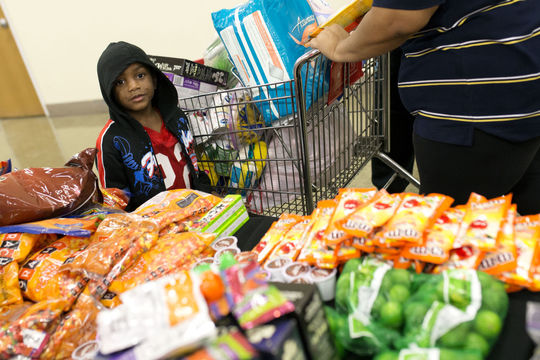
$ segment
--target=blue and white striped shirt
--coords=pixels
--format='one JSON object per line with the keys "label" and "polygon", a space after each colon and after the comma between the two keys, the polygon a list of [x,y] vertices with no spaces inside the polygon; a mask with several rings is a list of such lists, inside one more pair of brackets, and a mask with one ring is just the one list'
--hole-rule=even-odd
{"label": "blue and white striped shirt", "polygon": [[373,6],[398,9],[413,10],[440,5],[427,26],[402,45],[404,55],[401,66],[398,86],[403,103],[416,116],[415,131],[418,135],[432,140],[463,145],[471,145],[475,128],[510,141],[520,142],[540,136],[540,0],[374,0]]}

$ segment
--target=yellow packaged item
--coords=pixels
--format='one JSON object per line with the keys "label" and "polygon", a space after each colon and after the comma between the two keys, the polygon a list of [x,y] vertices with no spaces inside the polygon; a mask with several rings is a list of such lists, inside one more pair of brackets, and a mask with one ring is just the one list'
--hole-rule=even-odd
{"label": "yellow packaged item", "polygon": [[517,206],[513,203],[508,210],[498,235],[496,243],[497,243],[495,251],[486,253],[478,268],[480,270],[495,276],[503,272],[513,271],[516,267],[517,254],[515,240],[514,222],[517,215]]}
{"label": "yellow packaged item", "polygon": [[8,305],[19,304],[23,302],[22,295],[19,286],[18,274],[19,268],[17,262],[13,261],[7,264],[0,267],[0,308]]}
{"label": "yellow packaged item", "polygon": [[351,234],[347,233],[337,225],[338,223],[359,208],[365,205],[368,201],[372,199],[377,192],[377,188],[346,188],[344,189],[340,189],[336,199],[338,203],[323,238],[328,244],[338,244],[344,240],[352,237]]}
{"label": "yellow packaged item", "polygon": [[97,333],[97,324],[96,322],[97,316],[102,307],[94,298],[83,293],[78,298],[75,304],[71,310],[63,316],[58,326],[50,338],[45,351],[40,355],[40,360],[48,360],[71,359],[71,355],[74,350],[81,345],[89,341],[96,339]]}
{"label": "yellow packaged item", "polygon": [[191,264],[199,258],[202,251],[210,245],[215,238],[214,234],[183,232],[185,233],[171,234],[161,237],[154,247],[144,254],[128,269],[113,280],[108,289],[111,293],[120,294],[136,286],[145,282],[161,277],[170,273],[188,269]]}
{"label": "yellow packaged item", "polygon": [[7,263],[12,260],[18,262],[22,262],[30,254],[32,250],[45,243],[47,239],[56,239],[56,235],[42,234],[16,233],[7,233],[5,234],[0,234],[0,266]]}
{"label": "yellow packaged item", "polygon": [[425,234],[423,243],[420,245],[405,246],[401,255],[406,258],[419,260],[434,264],[441,264],[448,260],[455,239],[459,231],[462,220],[465,215],[465,210],[464,206],[456,206],[458,207],[448,209],[440,216],[437,219],[431,228]]}
{"label": "yellow packaged item", "polygon": [[332,269],[337,266],[337,258],[335,253],[336,249],[335,247],[326,243],[323,238],[325,231],[329,224],[337,205],[336,200],[322,200],[317,203],[317,207],[312,214],[313,220],[313,224],[309,233],[307,236],[306,244],[296,260],[310,263],[310,264],[321,268]]}
{"label": "yellow packaged item", "polygon": [[453,201],[450,197],[440,194],[434,194],[422,195],[410,193],[404,193],[401,203],[393,216],[378,235],[378,241],[377,246],[389,247],[398,246],[403,243],[414,245],[422,244],[424,232],[430,228],[437,218],[447,209],[448,209]]}
{"label": "yellow packaged item", "polygon": [[516,216],[514,228],[515,242],[517,253],[517,259],[515,271],[505,272],[500,275],[500,278],[512,285],[522,286],[528,288],[534,288],[538,287],[533,280],[535,272],[535,256],[539,256],[538,249],[538,244],[540,237],[540,214],[535,215],[523,216]]}
{"label": "yellow packaged item", "polygon": [[336,223],[339,228],[351,235],[360,238],[368,237],[376,229],[384,225],[394,214],[399,206],[401,199],[399,195],[395,194],[390,194],[385,190],[381,188],[365,206],[360,207],[344,218]]}
{"label": "yellow packaged item", "polygon": [[87,279],[81,274],[72,274],[64,272],[60,270],[65,261],[78,252],[85,248],[90,242],[90,238],[82,238],[66,236],[52,243],[47,247],[29,257],[20,267],[19,274],[19,285],[24,297],[37,302],[57,298],[63,298],[67,301],[74,301],[83,289]]}
{"label": "yellow packaged item", "polygon": [[309,216],[302,216],[302,219],[297,223],[283,236],[281,241],[277,244],[268,257],[266,261],[269,261],[277,257],[286,257],[294,261],[296,260],[300,252],[306,243],[308,234],[313,222],[312,216],[308,215]]}
{"label": "yellow packaged item", "polygon": [[274,222],[265,234],[254,248],[253,251],[258,254],[258,260],[259,264],[263,264],[275,247],[281,240],[282,237],[297,223],[303,220],[302,216],[294,214],[283,213],[276,222]]}
{"label": "yellow packaged item", "polygon": [[511,204],[511,194],[484,201],[469,201],[467,205],[467,211],[462,223],[459,235],[456,240],[458,244],[465,245],[471,245],[478,248],[482,251],[494,251],[496,248],[496,241],[499,230],[506,215],[508,208]]}
{"label": "yellow packaged item", "polygon": [[355,27],[359,18],[365,14],[371,8],[373,0],[354,0],[340,9],[323,24],[318,26],[314,31],[310,33],[309,38],[315,38],[324,28],[334,24],[340,25],[350,32],[352,30],[351,27]]}

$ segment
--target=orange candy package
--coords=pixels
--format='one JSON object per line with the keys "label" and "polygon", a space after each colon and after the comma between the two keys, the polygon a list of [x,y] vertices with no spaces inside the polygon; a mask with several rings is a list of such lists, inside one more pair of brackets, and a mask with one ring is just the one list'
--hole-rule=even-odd
{"label": "orange candy package", "polygon": [[188,266],[193,264],[199,257],[203,250],[209,246],[215,238],[215,234],[185,232],[177,234],[169,234],[160,238],[156,245],[151,249],[140,257],[131,267],[117,277],[109,286],[109,290],[117,294],[119,294],[140,284],[163,276],[170,273],[188,269]]}
{"label": "orange candy package", "polygon": [[270,260],[277,257],[285,257],[289,258],[293,261],[295,261],[306,242],[309,231],[313,223],[312,217],[310,215],[301,217],[303,218],[284,234],[281,241],[276,245],[268,257],[266,261]]}
{"label": "orange candy package", "polygon": [[536,289],[540,283],[537,281],[538,277],[535,270],[537,270],[535,256],[539,257],[539,247],[538,243],[540,238],[540,214],[537,215],[519,216],[515,219],[514,232],[515,230],[515,242],[517,253],[517,258],[516,267],[513,271],[501,273],[500,277],[507,283],[513,285]]}
{"label": "orange candy package", "polygon": [[19,281],[18,277],[19,267],[16,261],[12,261],[6,265],[0,266],[0,308],[9,305],[22,303],[23,301],[22,295],[19,286]]}
{"label": "orange candy package", "polygon": [[462,220],[465,214],[465,210],[463,206],[448,209],[440,216],[439,216],[431,228],[425,232],[423,244],[419,245],[405,246],[400,256],[410,259],[414,259],[434,264],[441,264],[448,260],[450,255],[450,251],[453,247],[454,241],[459,231]]}
{"label": "orange candy package", "polygon": [[307,235],[306,242],[297,259],[299,261],[306,262],[310,264],[321,268],[332,269],[337,266],[336,247],[331,245],[327,244],[323,237],[332,217],[337,205],[336,200],[322,200],[317,203],[317,207],[312,214],[313,222],[311,229]]}
{"label": "orange candy package", "polygon": [[103,308],[93,297],[81,293],[72,309],[62,317],[58,326],[50,338],[44,352],[40,355],[40,360],[50,360],[71,359],[72,352],[79,346],[88,341],[95,340],[97,333],[97,325],[96,321],[98,313]]}
{"label": "orange candy package", "polygon": [[165,191],[157,195],[140,206],[133,213],[141,216],[144,218],[151,218],[158,226],[160,230],[171,223],[178,222],[182,220],[198,214],[203,214],[209,211],[216,205],[221,202],[222,199],[214,195],[194,190],[186,189],[177,189]]}
{"label": "orange candy package", "polygon": [[127,268],[133,260],[145,250],[150,249],[153,244],[157,241],[158,235],[158,229],[156,224],[150,220],[146,220],[139,216],[128,213],[118,214],[109,214],[101,223],[96,231],[91,238],[89,245],[84,249],[73,255],[73,258],[62,266],[62,270],[66,270],[72,272],[81,273],[90,278],[99,279],[108,275],[115,265],[121,262],[120,267]]}
{"label": "orange candy package", "polygon": [[50,239],[56,239],[56,235],[40,234],[16,233],[7,233],[5,234],[0,234],[0,266],[4,265],[12,261],[21,262],[35,249],[39,249],[41,245],[46,243]]}
{"label": "orange candy package", "polygon": [[478,268],[480,270],[495,276],[504,272],[512,271],[516,268],[517,252],[515,242],[515,233],[514,224],[517,213],[517,206],[513,203],[508,210],[498,235],[497,241],[496,250],[485,254]]}
{"label": "orange candy package", "polygon": [[383,225],[393,216],[401,201],[401,198],[397,195],[389,194],[386,190],[381,189],[365,205],[358,208],[353,212],[344,218],[337,222],[337,227],[351,235],[360,238],[364,238],[369,236],[379,227]]}
{"label": "orange candy package", "polygon": [[5,321],[0,324],[0,359],[11,359],[20,356],[24,358],[30,358],[34,359],[39,358],[45,347],[50,336],[56,328],[60,320],[62,314],[69,305],[64,299],[55,299],[34,303],[29,306],[25,303],[11,307]]}
{"label": "orange candy package", "polygon": [[294,225],[302,220],[302,216],[294,214],[283,213],[278,220],[273,223],[265,234],[254,248],[253,251],[258,254],[258,260],[259,264],[263,264],[276,246],[281,240],[281,239]]}
{"label": "orange candy package", "polygon": [[19,285],[24,297],[37,302],[50,299],[61,298],[71,302],[75,300],[84,287],[87,280],[82,274],[72,274],[60,271],[62,264],[74,254],[87,246],[91,239],[66,236],[52,243],[27,259],[20,267],[19,274]]}
{"label": "orange candy package", "polygon": [[429,194],[425,196],[411,193],[402,193],[403,198],[394,215],[377,235],[376,245],[383,247],[391,247],[400,246],[404,244],[413,245],[421,244],[423,240],[424,231],[430,228],[439,216],[447,209],[448,209],[453,201],[450,197],[440,194]]}
{"label": "orange candy package", "polygon": [[340,189],[336,199],[338,203],[323,237],[324,240],[329,244],[334,245],[338,244],[344,240],[351,238],[350,234],[345,232],[338,224],[342,220],[357,209],[363,206],[374,197],[377,191],[376,188],[347,188],[343,189]]}
{"label": "orange candy package", "polygon": [[461,229],[456,241],[458,245],[470,245],[478,248],[482,251],[492,251],[496,250],[496,240],[500,229],[508,209],[511,204],[511,194],[492,199],[486,200],[476,194],[472,194],[467,204],[467,211],[462,223]]}

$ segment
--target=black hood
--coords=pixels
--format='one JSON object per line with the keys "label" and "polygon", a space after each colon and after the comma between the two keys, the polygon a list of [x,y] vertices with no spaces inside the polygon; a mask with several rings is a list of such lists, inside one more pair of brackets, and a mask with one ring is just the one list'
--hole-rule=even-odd
{"label": "black hood", "polygon": [[97,66],[98,77],[101,91],[104,99],[109,108],[109,113],[112,120],[118,122],[125,122],[133,124],[134,119],[115,101],[113,94],[113,86],[116,79],[128,66],[134,63],[140,63],[148,67],[153,73],[157,80],[157,88],[154,97],[154,105],[159,109],[165,121],[169,116],[176,114],[177,109],[178,97],[176,89],[172,83],[154,64],[143,50],[136,46],[126,42],[121,41],[110,43],[99,58]]}

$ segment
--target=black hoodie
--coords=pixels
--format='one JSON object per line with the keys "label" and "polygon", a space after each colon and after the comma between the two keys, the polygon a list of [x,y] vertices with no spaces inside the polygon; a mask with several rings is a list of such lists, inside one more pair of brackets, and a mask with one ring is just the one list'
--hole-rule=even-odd
{"label": "black hoodie", "polygon": [[97,70],[101,91],[104,99],[109,108],[110,119],[101,132],[97,140],[97,164],[101,186],[105,188],[117,188],[127,190],[131,195],[130,201],[126,210],[131,211],[158,193],[166,190],[162,174],[158,171],[151,171],[142,163],[143,156],[151,154],[157,164],[149,135],[145,131],[142,125],[125,111],[115,100],[113,94],[114,81],[130,64],[137,63],[145,65],[153,74],[157,80],[157,86],[152,103],[160,112],[166,127],[178,140],[181,146],[183,155],[186,159],[191,159],[187,163],[190,169],[192,187],[207,192],[211,192],[209,179],[204,172],[199,171],[194,150],[193,137],[189,128],[186,114],[177,106],[178,96],[175,87],[163,73],[156,67],[143,50],[136,46],[125,42],[109,43],[98,61]]}

